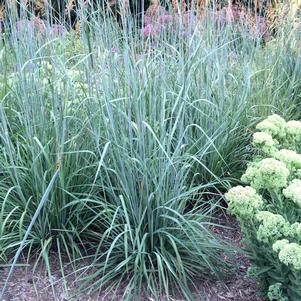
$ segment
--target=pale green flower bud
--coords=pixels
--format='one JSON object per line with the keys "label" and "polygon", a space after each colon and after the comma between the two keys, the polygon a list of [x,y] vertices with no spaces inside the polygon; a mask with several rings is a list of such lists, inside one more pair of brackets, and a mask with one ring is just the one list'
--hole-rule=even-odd
{"label": "pale green flower bud", "polygon": [[270,121],[266,119],[257,124],[256,129],[260,130],[261,131],[265,132],[273,136],[277,136],[277,135],[279,131],[278,127],[275,125]]}
{"label": "pale green flower bud", "polygon": [[276,114],[270,116],[261,122],[257,124],[256,128],[261,131],[264,132],[271,134],[273,138],[282,138],[285,136],[286,132],[285,133],[286,122],[283,118]]}
{"label": "pale green flower bud", "polygon": [[261,211],[256,214],[256,218],[261,224],[258,229],[257,232],[257,239],[260,241],[268,243],[277,240],[282,237],[287,235],[290,229],[290,224],[285,220],[283,216],[266,211]]}
{"label": "pale green flower bud", "polygon": [[253,145],[258,148],[259,148],[266,154],[273,154],[276,150],[276,143],[273,139],[271,135],[269,133],[261,132],[255,132],[253,135]]}
{"label": "pale green flower bud", "polygon": [[261,196],[257,194],[256,190],[253,188],[248,186],[246,187],[240,186],[236,186],[229,190],[229,192],[225,194],[225,197],[228,202],[228,209],[230,213],[239,217],[244,218],[251,218],[263,205],[263,201]]}
{"label": "pale green flower bud", "polygon": [[286,239],[281,239],[283,240],[278,240],[273,244],[272,248],[274,252],[279,253],[281,249],[282,250],[283,249],[285,245],[289,244],[289,241]]}
{"label": "pale green flower bud", "polygon": [[291,120],[286,123],[286,133],[290,136],[299,139],[301,139],[301,121]]}
{"label": "pale green flower bud", "polygon": [[273,158],[267,158],[258,162],[252,163],[247,169],[245,173],[242,177],[242,181],[248,184],[257,189],[263,188],[268,189],[277,190],[286,186],[288,177],[290,173],[288,169],[284,163],[280,161]]}
{"label": "pale green flower bud", "polygon": [[256,266],[250,266],[247,270],[247,275],[250,277],[257,277],[257,276],[260,272],[260,268],[259,268]]}
{"label": "pale green flower bud", "polygon": [[300,148],[301,144],[301,121],[291,120],[286,123],[285,130],[285,136],[282,140],[281,138],[281,143],[283,147],[293,150],[297,150]]}
{"label": "pale green flower bud", "polygon": [[295,223],[293,223],[290,228],[291,228],[290,235],[291,238],[296,239],[299,241],[301,241],[301,223],[297,222]]}
{"label": "pale green flower bud", "polygon": [[280,150],[275,152],[274,155],[275,158],[286,164],[286,165],[290,170],[295,171],[299,169],[301,169],[301,155],[297,153],[294,151],[286,149],[282,149]]}
{"label": "pale green flower bud", "polygon": [[300,207],[301,207],[301,180],[299,179],[294,179],[289,185],[286,189],[283,190],[283,193],[286,198],[291,199],[294,203]]}
{"label": "pale green flower bud", "polygon": [[268,293],[268,299],[271,301],[276,301],[274,300],[281,301],[288,301],[288,298],[284,296],[283,297],[282,284],[280,283],[276,283],[274,284],[269,286]]}
{"label": "pale green flower bud", "polygon": [[291,243],[284,245],[282,249],[280,251],[278,255],[280,262],[281,262],[286,265],[291,267],[296,270],[300,270],[301,268],[301,246],[295,243]]}

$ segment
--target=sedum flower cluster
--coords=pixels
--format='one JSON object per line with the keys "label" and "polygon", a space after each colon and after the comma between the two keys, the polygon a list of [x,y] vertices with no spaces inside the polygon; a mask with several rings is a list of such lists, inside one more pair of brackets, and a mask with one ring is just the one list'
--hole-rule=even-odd
{"label": "sedum flower cluster", "polygon": [[284,240],[286,239],[275,242],[273,245],[273,249],[278,255],[279,261],[287,266],[291,267],[295,270],[301,270],[301,247],[299,244],[295,243],[291,243],[287,240]]}
{"label": "sedum flower cluster", "polygon": [[238,186],[229,190],[229,192],[225,194],[225,196],[228,202],[228,208],[230,213],[237,216],[237,217],[246,218],[252,217],[263,205],[262,197],[258,194],[254,188],[247,186],[248,187]]}
{"label": "sedum flower cluster", "polygon": [[296,241],[301,242],[301,223],[297,222],[296,222],[291,225],[290,233],[290,237],[293,239],[298,240]]}
{"label": "sedum flower cluster", "polygon": [[273,154],[276,159],[286,164],[287,167],[293,172],[297,171],[297,170],[301,169],[301,154],[299,154],[292,150],[284,149],[280,149],[282,150],[275,151]]}
{"label": "sedum flower cluster", "polygon": [[287,198],[292,200],[297,206],[301,207],[301,180],[299,179],[294,179],[289,185],[288,187],[283,190],[283,195]]}
{"label": "sedum flower cluster", "polygon": [[282,284],[278,282],[274,284],[269,286],[268,293],[267,295],[269,300],[272,301],[276,301],[274,300],[281,301],[288,301],[289,299],[287,297],[283,296],[282,285]]}
{"label": "sedum flower cluster", "polygon": [[281,139],[285,137],[286,133],[286,122],[283,118],[276,114],[269,116],[268,118],[257,124],[256,129],[269,134],[273,136],[275,139],[279,138]]}
{"label": "sedum flower cluster", "polygon": [[287,185],[288,177],[290,173],[286,165],[282,162],[273,158],[266,158],[260,161],[250,164],[245,173],[242,177],[242,182],[249,184],[256,189],[260,189],[262,188],[266,189],[277,190],[286,186]]}
{"label": "sedum flower cluster", "polygon": [[290,120],[292,121],[288,121],[286,125],[287,143],[291,145],[297,145],[301,143],[301,121]]}
{"label": "sedum flower cluster", "polygon": [[271,155],[277,150],[276,145],[277,147],[277,141],[274,140],[271,134],[270,134],[266,132],[255,132],[253,135],[253,145],[258,148],[262,150],[264,154]]}
{"label": "sedum flower cluster", "polygon": [[249,163],[247,168],[241,179],[249,187],[238,186],[231,189],[225,195],[228,205],[228,212],[238,217],[244,237],[244,241],[251,254],[250,258],[256,275],[265,285],[267,300],[291,301],[301,301],[300,283],[301,275],[301,152],[301,121],[292,120],[287,122],[278,115],[274,114],[265,119],[256,126],[257,131],[253,135],[253,145],[257,151],[253,161]]}
{"label": "sedum flower cluster", "polygon": [[292,137],[298,138],[298,141],[300,141],[301,131],[301,121],[300,121],[290,120],[292,121],[288,121],[286,125],[286,131],[289,136]]}
{"label": "sedum flower cluster", "polygon": [[[276,146],[280,146],[288,148],[294,150],[298,149],[298,145],[300,148],[301,138],[301,121],[293,120],[286,122],[283,118],[276,114],[275,114],[268,117],[264,120],[257,124],[256,129],[260,131],[260,133],[264,133],[270,136],[268,139],[266,135],[265,137],[261,134],[257,133],[254,134],[253,141],[254,146],[262,150],[266,154],[270,154],[269,152]],[[273,144],[270,138],[271,136],[274,142]],[[259,141],[265,138],[265,143],[264,141]]]}
{"label": "sedum flower cluster", "polygon": [[272,248],[274,252],[279,253],[288,243],[289,245],[289,241],[286,239],[281,239],[283,240],[278,240],[273,244]]}
{"label": "sedum flower cluster", "polygon": [[282,237],[283,237],[287,236],[290,231],[290,223],[286,221],[284,217],[282,215],[278,214],[274,214],[268,211],[261,211],[256,214],[256,218],[260,223],[260,224],[257,231],[257,239],[262,242],[266,242],[267,243],[272,242]]}

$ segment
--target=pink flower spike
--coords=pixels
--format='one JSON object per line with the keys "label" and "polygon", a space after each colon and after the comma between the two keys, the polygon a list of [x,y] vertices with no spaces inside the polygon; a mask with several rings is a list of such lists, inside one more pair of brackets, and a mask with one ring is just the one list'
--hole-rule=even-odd
{"label": "pink flower spike", "polygon": [[16,32],[20,32],[24,30],[25,31],[32,28],[32,25],[30,21],[26,19],[20,19],[22,20],[18,20],[15,25],[15,30]]}
{"label": "pink flower spike", "polygon": [[158,23],[161,24],[169,24],[173,22],[173,17],[172,15],[164,14],[165,15],[160,15],[158,18]]}
{"label": "pink flower spike", "polygon": [[51,26],[49,31],[50,35],[57,36],[55,37],[63,35],[66,31],[64,26],[57,24],[55,24]]}
{"label": "pink flower spike", "polygon": [[155,36],[157,35],[157,31],[155,26],[153,24],[150,24],[146,25],[143,29],[143,34],[144,38],[150,37],[151,36]]}
{"label": "pink flower spike", "polygon": [[116,47],[112,47],[111,50],[112,53],[118,53],[119,51],[120,50]]}
{"label": "pink flower spike", "polygon": [[144,19],[144,25],[146,26],[152,24],[152,18],[150,16],[146,16],[145,14]]}

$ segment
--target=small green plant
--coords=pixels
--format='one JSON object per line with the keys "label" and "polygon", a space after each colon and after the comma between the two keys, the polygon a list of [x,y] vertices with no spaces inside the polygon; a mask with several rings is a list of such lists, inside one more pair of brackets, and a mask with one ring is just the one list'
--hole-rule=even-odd
{"label": "small green plant", "polygon": [[251,186],[238,186],[231,189],[225,196],[228,202],[228,211],[237,217],[243,232],[245,245],[253,265],[254,274],[258,276],[269,300],[285,301],[286,300],[299,301],[301,297],[300,281],[301,277],[301,225],[300,221],[301,205],[301,154],[299,153],[301,144],[301,121],[286,121],[275,113],[256,125],[257,132],[253,134],[253,145],[256,151],[253,161],[249,163],[246,171],[242,177],[242,182]]}

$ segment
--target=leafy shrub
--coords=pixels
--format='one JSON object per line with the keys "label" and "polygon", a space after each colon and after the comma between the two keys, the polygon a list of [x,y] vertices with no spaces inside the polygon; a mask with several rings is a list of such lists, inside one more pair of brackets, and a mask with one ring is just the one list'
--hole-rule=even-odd
{"label": "leafy shrub", "polygon": [[258,275],[260,282],[267,293],[269,300],[290,300],[295,301],[300,300],[301,296],[300,282],[301,278],[301,225],[300,221],[301,205],[301,182],[300,178],[301,166],[301,156],[300,152],[301,142],[301,121],[286,121],[277,114],[270,116],[256,125],[256,129],[260,132],[255,132],[253,136],[253,143],[256,153],[253,160],[242,177],[242,181],[250,186],[244,187],[240,186],[232,188],[225,196],[229,204],[228,211],[236,216],[241,225],[247,250],[253,265],[253,274]]}

